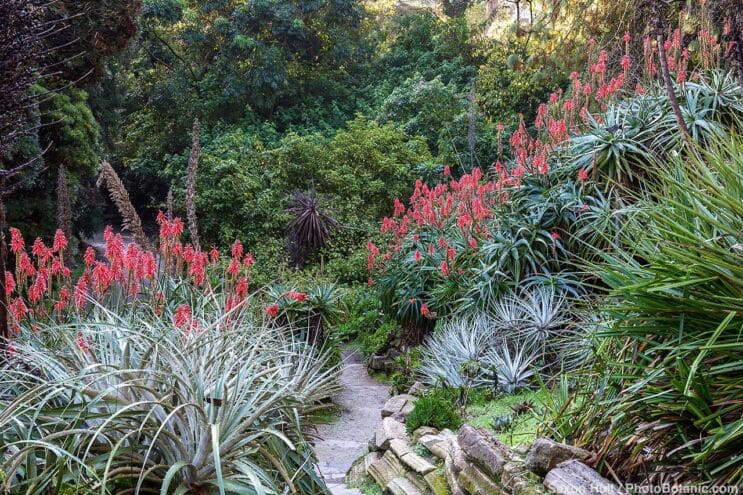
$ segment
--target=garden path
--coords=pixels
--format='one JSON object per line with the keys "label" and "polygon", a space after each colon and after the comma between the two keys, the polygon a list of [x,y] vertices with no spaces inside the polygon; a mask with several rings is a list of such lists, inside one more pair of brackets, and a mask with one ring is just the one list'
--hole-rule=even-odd
{"label": "garden path", "polygon": [[333,495],[361,495],[360,491],[346,486],[344,480],[345,474],[352,464],[363,452],[381,418],[381,410],[389,396],[389,387],[374,380],[369,376],[360,356],[355,351],[349,350],[343,353],[345,365],[341,378],[342,392],[333,400],[341,408],[341,413],[335,422],[317,426],[319,440],[315,444],[319,469]]}

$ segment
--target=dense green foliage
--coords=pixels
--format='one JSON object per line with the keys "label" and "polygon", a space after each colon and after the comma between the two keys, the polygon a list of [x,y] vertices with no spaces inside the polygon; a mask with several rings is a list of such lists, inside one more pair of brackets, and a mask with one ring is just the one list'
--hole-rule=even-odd
{"label": "dense green foliage", "polygon": [[431,394],[418,399],[414,403],[414,408],[410,415],[406,418],[406,428],[410,433],[423,426],[428,426],[440,429],[448,428],[453,430],[458,428],[461,424],[461,420],[452,402],[444,397],[435,394]]}
{"label": "dense green foliage", "polygon": [[[678,157],[652,174],[653,184],[633,208],[637,212],[626,217],[622,228],[620,251],[603,255],[601,262],[592,267],[609,289],[603,316],[608,323],[597,331],[601,349],[595,368],[581,383],[579,399],[566,401],[560,411],[553,409],[557,435],[595,447],[609,444],[605,459],[614,466],[634,474],[649,462],[680,474],[736,485],[743,477],[740,467],[741,415],[740,398],[743,374],[741,333],[743,329],[741,287],[741,234],[743,227],[743,147],[739,136],[730,141],[718,140],[689,160]],[[611,423],[611,438],[603,433]]]}

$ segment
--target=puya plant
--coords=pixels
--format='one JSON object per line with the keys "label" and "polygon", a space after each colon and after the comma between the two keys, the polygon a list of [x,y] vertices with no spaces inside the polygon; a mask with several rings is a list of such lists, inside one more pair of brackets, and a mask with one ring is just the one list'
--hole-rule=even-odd
{"label": "puya plant", "polygon": [[302,432],[303,418],[338,391],[338,369],[329,363],[329,352],[296,339],[292,329],[255,320],[249,312],[225,311],[223,300],[208,299],[186,316],[168,307],[160,316],[135,311],[113,312],[101,307],[94,317],[76,319],[68,324],[41,325],[38,337],[29,331],[17,338],[8,361],[0,370],[0,393],[5,399],[0,407],[0,438],[4,447],[0,462],[6,475],[4,489],[14,493],[42,494],[59,492],[67,487],[99,493],[119,492],[216,494],[327,493],[323,483],[314,472],[311,448]]}

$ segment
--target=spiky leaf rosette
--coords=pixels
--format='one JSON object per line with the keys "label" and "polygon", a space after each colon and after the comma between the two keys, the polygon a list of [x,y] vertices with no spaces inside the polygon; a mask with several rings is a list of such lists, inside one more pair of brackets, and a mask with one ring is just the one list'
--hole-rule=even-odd
{"label": "spiky leaf rosette", "polygon": [[319,494],[328,492],[314,471],[310,447],[302,434],[302,418],[338,391],[338,368],[328,364],[328,353],[294,338],[293,329],[254,321],[246,311],[220,312],[219,305],[206,302],[195,308],[188,327],[176,330],[172,309],[160,315],[118,314],[101,308],[93,317],[68,325],[43,327],[37,337],[31,331],[15,344],[15,358],[0,371],[0,441],[4,447],[0,461],[9,493],[39,494],[52,492],[59,479],[79,489],[112,493],[127,487],[138,493],[244,493],[257,494],[294,493]]}
{"label": "spiky leaf rosette", "polygon": [[311,189],[308,193],[297,192],[292,195],[291,204],[288,210],[294,217],[288,225],[289,239],[289,250],[292,263],[296,266],[302,266],[308,257],[326,245],[333,229],[337,226],[336,220],[321,207],[320,201],[315,191]]}

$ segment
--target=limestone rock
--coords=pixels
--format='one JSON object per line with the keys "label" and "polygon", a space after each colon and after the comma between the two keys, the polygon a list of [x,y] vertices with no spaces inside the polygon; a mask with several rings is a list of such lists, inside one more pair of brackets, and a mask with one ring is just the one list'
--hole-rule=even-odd
{"label": "limestone rock", "polygon": [[425,480],[423,476],[419,474],[414,472],[409,471],[406,473],[406,477],[420,492],[428,494],[429,490]]}
{"label": "limestone rock", "polygon": [[415,399],[413,396],[406,394],[402,394],[391,397],[386,402],[381,411],[382,418],[392,416],[405,410],[409,410],[412,411],[412,404]]}
{"label": "limestone rock", "polygon": [[407,478],[403,476],[400,476],[390,481],[386,487],[386,490],[390,492],[393,495],[424,495],[424,492],[421,492],[417,486]]}
{"label": "limestone rock", "polygon": [[450,446],[450,450],[447,456],[445,457],[444,466],[446,478],[452,495],[464,495],[464,493],[458,482],[458,476],[462,470],[467,464],[464,454],[459,447],[455,437]]}
{"label": "limestone rock", "polygon": [[388,450],[381,458],[369,465],[367,472],[377,483],[383,490],[387,488],[388,484],[394,479],[405,475],[405,470],[397,457],[392,452]]}
{"label": "limestone rock", "polygon": [[467,464],[461,471],[457,478],[458,483],[464,492],[470,495],[510,495],[504,490],[485,473],[473,464]]}
{"label": "limestone rock", "polygon": [[369,468],[373,463],[378,461],[382,458],[382,454],[378,452],[371,452],[365,456],[364,457],[364,469],[368,474]]}
{"label": "limestone rock", "polygon": [[418,442],[425,447],[435,456],[441,459],[445,459],[452,447],[452,443],[456,441],[456,436],[449,430],[444,430],[439,433],[434,435],[424,435],[419,438]]}
{"label": "limestone rock", "polygon": [[424,475],[429,473],[435,470],[435,466],[422,457],[415,453],[411,451],[401,457],[401,461],[411,469],[417,473]]}
{"label": "limestone rock", "polygon": [[376,355],[372,356],[369,360],[368,366],[371,370],[378,371],[392,372],[395,368],[395,364],[394,360],[385,354],[386,355]]}
{"label": "limestone rock", "polygon": [[402,457],[412,452],[410,445],[407,441],[397,438],[395,438],[390,441],[390,449],[397,457],[402,459]]}
{"label": "limestone rock", "polygon": [[437,469],[425,475],[424,479],[429,489],[433,495],[450,495],[450,489],[445,475],[443,471],[439,469]]}
{"label": "limestone rock", "polygon": [[519,457],[523,459],[524,458],[528,455],[530,448],[529,444],[520,443],[511,447],[512,452]]}
{"label": "limestone rock", "polygon": [[408,392],[409,395],[420,397],[425,391],[426,387],[423,383],[419,382],[415,382],[410,388]]}
{"label": "limestone rock", "polygon": [[435,435],[440,432],[435,428],[427,426],[421,426],[413,432],[412,437],[413,444],[418,443],[421,437],[428,435]]}
{"label": "limestone rock", "polygon": [[414,402],[415,398],[412,399],[414,400],[409,400],[403,407],[397,415],[401,415],[406,418],[412,413],[415,407]]}
{"label": "limestone rock", "polygon": [[345,475],[344,481],[348,486],[353,487],[361,485],[367,477],[367,467],[372,463],[377,461],[381,456],[378,452],[373,452],[359,458],[354,462]]}
{"label": "limestone rock", "polygon": [[591,455],[589,451],[572,446],[557,442],[544,438],[538,438],[533,444],[527,456],[525,464],[527,469],[540,476],[545,476],[552,469],[562,462],[573,459],[584,461]]}
{"label": "limestone rock", "polygon": [[379,450],[379,449],[376,444],[376,434],[373,434],[371,438],[369,439],[367,443],[367,447],[369,452],[374,452]]}
{"label": "limestone rock", "polygon": [[619,488],[608,480],[604,478],[595,471],[580,461],[576,460],[567,460],[548,472],[543,483],[545,487],[558,495],[571,495],[578,493],[585,495],[626,495]]}
{"label": "limestone rock", "polygon": [[446,458],[446,459],[451,461],[453,473],[454,473],[456,478],[461,470],[465,468],[468,464],[467,460],[464,453],[460,447],[455,437],[450,444],[450,449]]}
{"label": "limestone rock", "polygon": [[460,430],[457,439],[460,447],[464,452],[467,459],[475,464],[488,475],[498,480],[504,466],[511,459],[511,453],[509,448],[484,429],[479,428],[475,428],[469,425],[464,425]]}
{"label": "limestone rock", "polygon": [[375,440],[377,448],[384,450],[389,449],[390,441],[395,438],[403,440],[409,443],[409,438],[406,431],[405,425],[395,419],[387,417],[382,420],[377,427],[375,434]]}
{"label": "limestone rock", "polygon": [[543,487],[530,479],[528,471],[524,467],[522,463],[508,462],[503,467],[500,479],[500,485],[511,494],[516,495],[537,495],[546,493]]}

